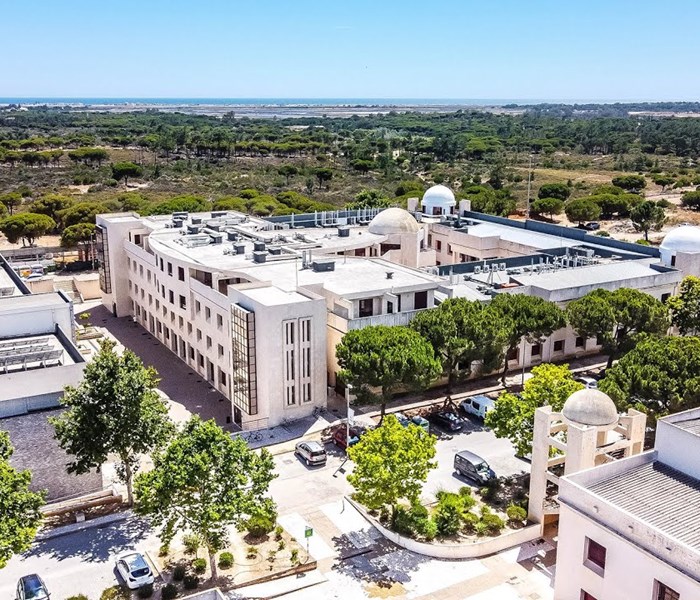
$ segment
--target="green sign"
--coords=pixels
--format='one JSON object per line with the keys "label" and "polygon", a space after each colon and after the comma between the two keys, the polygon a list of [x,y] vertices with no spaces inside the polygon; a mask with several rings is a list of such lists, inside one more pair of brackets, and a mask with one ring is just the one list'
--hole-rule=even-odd
{"label": "green sign", "polygon": [[309,538],[313,536],[313,528],[307,526],[305,529],[305,538]]}

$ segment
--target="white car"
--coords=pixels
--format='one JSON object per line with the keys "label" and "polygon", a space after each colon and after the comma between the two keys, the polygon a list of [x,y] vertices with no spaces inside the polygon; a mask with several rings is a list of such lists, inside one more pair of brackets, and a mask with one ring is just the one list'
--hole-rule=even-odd
{"label": "white car", "polygon": [[575,376],[574,380],[582,384],[587,388],[592,389],[597,389],[598,383],[594,378],[586,376]]}
{"label": "white car", "polygon": [[129,589],[136,589],[154,583],[154,577],[152,572],[143,555],[136,552],[120,556],[116,563],[117,570]]}

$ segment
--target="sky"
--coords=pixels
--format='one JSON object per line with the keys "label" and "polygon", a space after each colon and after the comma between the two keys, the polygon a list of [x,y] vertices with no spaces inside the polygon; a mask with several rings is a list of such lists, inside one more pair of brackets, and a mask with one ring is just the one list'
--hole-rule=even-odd
{"label": "sky", "polygon": [[0,14],[4,52],[0,67],[0,97],[219,98],[388,98],[602,100],[700,100],[700,80],[698,76],[700,4],[697,0],[365,0],[63,0],[2,0]]}

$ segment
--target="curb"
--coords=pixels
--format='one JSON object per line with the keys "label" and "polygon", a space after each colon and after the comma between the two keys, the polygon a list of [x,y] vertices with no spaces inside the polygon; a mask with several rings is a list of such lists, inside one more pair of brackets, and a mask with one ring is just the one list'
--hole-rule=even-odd
{"label": "curb", "polygon": [[123,521],[133,515],[129,512],[120,512],[115,514],[103,516],[80,523],[71,524],[39,532],[34,541],[41,542],[49,540],[94,528],[112,524],[118,522]]}

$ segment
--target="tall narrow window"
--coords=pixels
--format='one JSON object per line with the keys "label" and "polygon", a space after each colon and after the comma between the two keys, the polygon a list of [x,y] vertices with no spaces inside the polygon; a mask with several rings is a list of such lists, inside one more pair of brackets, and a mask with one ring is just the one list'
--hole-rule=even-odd
{"label": "tall narrow window", "polygon": [[585,565],[592,570],[602,576],[605,570],[606,560],[606,548],[597,542],[589,538],[585,538],[585,556],[584,565]]}
{"label": "tall narrow window", "polygon": [[680,600],[680,593],[676,591],[664,584],[658,581],[655,581],[655,591],[654,600]]}

